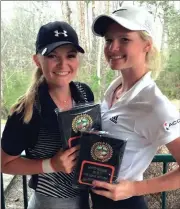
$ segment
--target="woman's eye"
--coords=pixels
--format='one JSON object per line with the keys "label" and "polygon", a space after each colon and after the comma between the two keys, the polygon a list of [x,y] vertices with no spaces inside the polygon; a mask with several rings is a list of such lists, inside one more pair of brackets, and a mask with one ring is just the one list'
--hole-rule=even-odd
{"label": "woman's eye", "polygon": [[68,58],[76,58],[77,54],[70,54],[69,53]]}
{"label": "woman's eye", "polygon": [[124,42],[128,42],[131,41],[127,38],[122,38],[121,40]]}
{"label": "woman's eye", "polygon": [[56,58],[56,55],[50,54],[46,56],[51,59]]}
{"label": "woman's eye", "polygon": [[107,43],[111,43],[113,41],[110,39],[105,39],[106,44]]}

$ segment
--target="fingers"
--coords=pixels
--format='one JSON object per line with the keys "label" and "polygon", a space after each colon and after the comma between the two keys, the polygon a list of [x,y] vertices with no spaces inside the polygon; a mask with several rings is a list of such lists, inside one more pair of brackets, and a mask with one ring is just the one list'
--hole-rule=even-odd
{"label": "fingers", "polygon": [[107,190],[111,190],[109,191],[113,190],[114,186],[113,184],[112,186],[112,184],[100,181],[93,181],[92,183],[94,187],[98,187],[103,188]]}
{"label": "fingers", "polygon": [[71,163],[72,168],[73,170],[76,166],[77,160],[75,160]]}
{"label": "fingers", "polygon": [[70,173],[75,169],[77,162],[76,158],[74,161],[68,162],[67,166],[66,164],[65,167],[64,166],[66,173]]}
{"label": "fingers", "polygon": [[75,167],[77,162],[77,160],[76,160],[78,156],[79,152],[80,146],[76,146],[74,147],[73,147],[65,151],[61,150],[60,150],[54,158],[55,158],[56,163],[59,168],[60,171],[67,173],[71,173]]}
{"label": "fingers", "polygon": [[74,153],[68,157],[67,160],[67,161],[71,161],[69,162],[76,160],[78,156],[78,153]]}
{"label": "fingers", "polygon": [[73,153],[78,151],[80,148],[79,144],[78,146],[73,147],[65,151],[64,150],[64,155],[69,156],[73,154]]}
{"label": "fingers", "polygon": [[112,199],[111,196],[111,192],[107,191],[100,190],[92,189],[93,193],[106,197],[110,199]]}

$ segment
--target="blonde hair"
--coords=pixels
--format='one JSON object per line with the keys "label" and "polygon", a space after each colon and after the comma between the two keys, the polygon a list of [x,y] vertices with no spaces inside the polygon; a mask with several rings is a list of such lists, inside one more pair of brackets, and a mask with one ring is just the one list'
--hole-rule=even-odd
{"label": "blonde hair", "polygon": [[[159,51],[153,42],[153,41],[151,42],[153,43],[151,49],[148,53],[147,52],[146,59],[148,70],[152,72],[152,76],[155,80],[157,78],[162,69],[161,62],[161,56]],[[139,31],[140,36],[144,41],[148,40],[152,40],[152,39],[148,34],[147,32],[143,31]]]}
{"label": "blonde hair", "polygon": [[31,120],[33,113],[33,105],[35,101],[35,97],[38,90],[39,85],[41,84],[44,78],[43,73],[42,75],[42,70],[39,68],[37,68],[36,71],[33,76],[32,82],[26,93],[18,99],[18,101],[11,107],[10,114],[11,115],[16,112],[17,113],[19,113],[23,111],[23,122],[27,124]]}

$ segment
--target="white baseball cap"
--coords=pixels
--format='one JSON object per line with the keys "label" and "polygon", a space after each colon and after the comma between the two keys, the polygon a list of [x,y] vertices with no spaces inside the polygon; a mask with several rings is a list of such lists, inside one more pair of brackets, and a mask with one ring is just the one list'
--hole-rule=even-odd
{"label": "white baseball cap", "polygon": [[99,16],[93,21],[92,30],[94,34],[95,35],[103,37],[109,25],[110,24],[115,21],[117,23],[126,28],[130,30],[137,31],[146,31],[153,39],[153,34],[154,34],[153,30],[154,22],[152,14],[149,11],[142,7],[132,6],[122,6],[117,10],[112,13],[112,15],[101,15]]}

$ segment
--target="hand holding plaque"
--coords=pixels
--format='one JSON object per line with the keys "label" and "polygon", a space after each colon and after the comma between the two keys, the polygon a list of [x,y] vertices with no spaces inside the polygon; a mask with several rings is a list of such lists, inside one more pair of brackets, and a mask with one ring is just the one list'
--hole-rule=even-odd
{"label": "hand holding plaque", "polygon": [[86,132],[82,133],[80,140],[80,151],[76,169],[73,183],[73,187],[78,188],[87,188],[92,186],[92,181],[95,180],[106,181],[104,182],[112,183],[116,181],[118,171],[119,171],[126,144],[126,141],[118,139],[111,135],[106,132],[100,131],[95,132]]}

